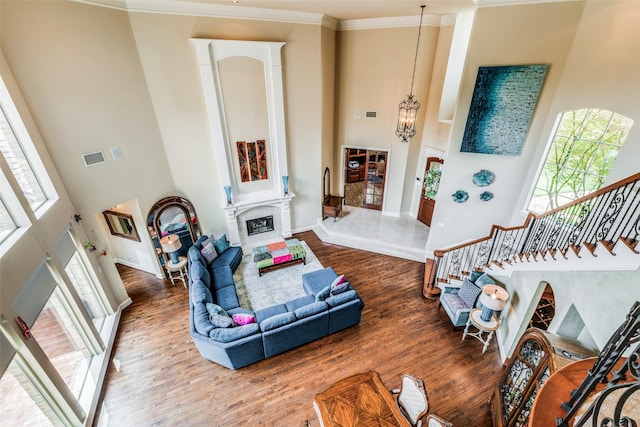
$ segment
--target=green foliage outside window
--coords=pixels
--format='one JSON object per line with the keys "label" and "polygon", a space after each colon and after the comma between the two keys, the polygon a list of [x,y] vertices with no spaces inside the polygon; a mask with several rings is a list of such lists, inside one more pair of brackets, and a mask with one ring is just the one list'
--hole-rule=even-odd
{"label": "green foliage outside window", "polygon": [[633,120],[616,113],[600,109],[591,108],[571,111],[563,113],[529,205],[528,210],[538,213],[549,211],[601,188],[633,124]]}

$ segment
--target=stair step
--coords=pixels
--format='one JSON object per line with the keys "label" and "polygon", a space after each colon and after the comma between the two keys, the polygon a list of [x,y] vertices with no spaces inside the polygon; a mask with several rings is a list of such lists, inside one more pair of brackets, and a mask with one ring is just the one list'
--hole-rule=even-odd
{"label": "stair step", "polygon": [[572,244],[568,247],[570,247],[578,258],[581,258],[580,253],[579,255],[580,249],[580,247],[576,245]]}
{"label": "stair step", "polygon": [[613,247],[615,246],[615,242],[610,241],[600,240],[599,243],[606,249],[607,249],[610,254],[614,256],[616,255],[613,251]]}
{"label": "stair step", "polygon": [[582,244],[584,245],[584,247],[590,252],[592,256],[597,257],[597,255],[595,252],[597,246],[598,245],[586,242]]}
{"label": "stair step", "polygon": [[637,246],[639,241],[636,239],[631,238],[627,237],[621,237],[620,239],[624,244],[628,246],[630,250],[637,254],[640,254],[640,251],[637,250],[636,247]]}

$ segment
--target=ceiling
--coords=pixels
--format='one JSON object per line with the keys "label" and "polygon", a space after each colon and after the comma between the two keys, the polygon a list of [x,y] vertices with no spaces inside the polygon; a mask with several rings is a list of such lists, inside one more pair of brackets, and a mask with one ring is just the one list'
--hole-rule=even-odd
{"label": "ceiling", "polygon": [[[474,8],[479,0],[239,0],[235,4],[230,0],[177,0],[177,2],[219,6],[230,6],[240,9],[250,8],[269,9],[279,11],[286,11],[299,12],[322,15],[327,15],[339,21],[350,20],[413,16],[420,15],[420,6],[426,3],[425,15],[432,15],[443,16],[457,13]],[[504,0],[495,0],[496,3],[508,3]]]}

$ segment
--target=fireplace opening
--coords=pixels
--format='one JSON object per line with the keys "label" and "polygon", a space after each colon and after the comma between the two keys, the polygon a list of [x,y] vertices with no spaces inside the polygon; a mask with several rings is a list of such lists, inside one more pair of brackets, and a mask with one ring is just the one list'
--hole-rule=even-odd
{"label": "fireplace opening", "polygon": [[267,232],[274,231],[273,214],[268,216],[260,217],[261,218],[250,219],[246,221],[247,228],[247,232],[248,236]]}

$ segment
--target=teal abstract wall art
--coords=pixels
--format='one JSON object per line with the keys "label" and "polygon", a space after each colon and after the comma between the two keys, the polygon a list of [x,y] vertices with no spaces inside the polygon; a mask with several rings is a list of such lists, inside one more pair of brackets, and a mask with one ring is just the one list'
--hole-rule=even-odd
{"label": "teal abstract wall art", "polygon": [[504,66],[479,67],[476,82],[460,151],[465,152],[511,156],[519,156],[536,106],[542,85],[548,69],[548,65],[515,65]]}

